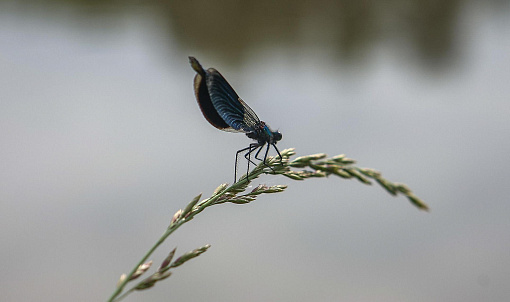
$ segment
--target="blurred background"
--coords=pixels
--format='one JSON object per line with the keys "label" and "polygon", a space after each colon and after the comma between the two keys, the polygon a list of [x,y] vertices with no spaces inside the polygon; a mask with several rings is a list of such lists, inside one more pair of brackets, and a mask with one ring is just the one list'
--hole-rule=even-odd
{"label": "blurred background", "polygon": [[382,188],[333,177],[299,182],[267,174],[252,184],[289,184],[287,192],[263,196],[249,205],[221,205],[208,209],[172,236],[151,258],[158,264],[177,245],[177,255],[206,244],[212,245],[208,252],[176,269],[172,276],[149,291],[134,293],[124,301],[508,301],[510,294],[510,187],[507,183],[510,148],[510,1],[401,1],[294,1],[172,0],[126,1],[0,1],[0,206],[1,258],[0,295],[2,301],[104,301],[110,296],[120,275],[128,272],[163,233],[174,213],[202,191],[207,198],[219,184],[233,181],[235,151],[250,144],[247,136],[218,131],[204,119],[194,98],[188,55],[193,55],[206,67],[216,67],[264,121],[284,134],[279,149],[294,147],[299,155],[323,152],[333,155],[345,153],[363,167],[377,168],[389,180],[403,182],[431,206],[431,213],[420,212],[403,197],[390,197]]}

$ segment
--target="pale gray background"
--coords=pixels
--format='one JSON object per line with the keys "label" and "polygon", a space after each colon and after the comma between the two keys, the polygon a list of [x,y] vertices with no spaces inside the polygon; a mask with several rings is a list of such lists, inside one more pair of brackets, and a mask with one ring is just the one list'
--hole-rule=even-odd
{"label": "pale gray background", "polygon": [[506,1],[260,1],[255,2],[193,1],[102,2],[0,1],[0,301],[104,301],[110,296],[120,274],[129,270],[167,227],[173,213],[202,191],[208,197],[219,183],[232,182],[234,152],[250,143],[245,136],[221,132],[209,125],[200,113],[192,91],[193,72],[186,56],[195,55],[205,67],[216,66],[265,122],[284,133],[279,148],[295,147],[299,155],[324,152],[330,155],[345,153],[365,167],[380,169],[389,180],[405,182],[432,207],[429,214],[417,210],[403,198],[393,198],[380,188],[332,177],[298,182],[275,176],[263,176],[257,183],[290,185],[286,193],[263,196],[249,206],[223,205],[210,208],[176,233],[152,258],[159,263],[175,245],[179,254],[205,244],[213,245],[207,253],[174,271],[174,276],[149,291],[134,294],[125,301],[508,301],[510,294],[510,216],[508,175],[510,170],[510,3]]}

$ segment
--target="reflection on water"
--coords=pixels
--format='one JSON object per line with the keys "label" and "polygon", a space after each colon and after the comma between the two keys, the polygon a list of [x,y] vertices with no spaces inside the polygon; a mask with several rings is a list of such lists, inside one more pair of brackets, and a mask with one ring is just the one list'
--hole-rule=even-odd
{"label": "reflection on water", "polygon": [[[455,0],[444,1],[438,0],[423,1],[419,0],[365,1],[344,0],[340,1],[323,0],[309,1],[284,0],[278,1],[247,1],[225,0],[218,1],[200,0],[173,1],[169,0],[144,1],[143,7],[150,7],[161,33],[171,37],[187,50],[206,49],[211,56],[228,58],[228,61],[235,62],[250,52],[266,48],[275,47],[285,50],[307,49],[311,46],[315,49],[321,49],[335,57],[348,61],[352,59],[362,59],[378,41],[393,38],[404,40],[403,47],[412,49],[425,63],[445,61],[454,51],[454,27],[458,15],[465,1]],[[133,2],[130,6],[121,5],[116,1],[79,0],[66,2],[65,7],[85,17],[90,17],[95,14],[109,14],[109,18],[117,18],[126,7],[141,6]],[[59,0],[45,3],[45,10],[59,10],[63,4]],[[161,38],[168,41],[168,37]]]}
{"label": "reflection on water", "polygon": [[379,39],[389,35],[408,36],[414,47],[425,59],[443,59],[451,53],[453,26],[461,5],[461,1],[419,1],[330,1],[326,0],[312,1],[263,1],[256,4],[249,2],[227,1],[212,2],[204,0],[194,1],[170,1],[165,3],[167,18],[176,30],[175,34],[186,44],[235,57],[241,56],[252,48],[265,47],[294,48],[305,47],[313,43],[315,47],[327,49],[335,55],[345,59],[362,54]]}

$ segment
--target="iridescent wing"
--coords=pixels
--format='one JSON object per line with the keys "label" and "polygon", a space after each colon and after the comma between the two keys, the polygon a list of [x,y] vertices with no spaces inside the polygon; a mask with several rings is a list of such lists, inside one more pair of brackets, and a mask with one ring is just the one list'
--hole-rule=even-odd
{"label": "iridescent wing", "polygon": [[238,95],[222,75],[215,68],[209,68],[207,71],[202,68],[196,59],[190,57],[190,62],[193,68],[197,73],[194,84],[196,98],[199,105],[204,116],[212,125],[221,130],[235,132],[241,132],[246,133],[254,131],[255,127],[260,124],[260,120],[254,112]]}

